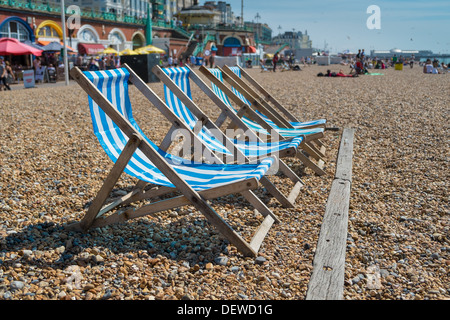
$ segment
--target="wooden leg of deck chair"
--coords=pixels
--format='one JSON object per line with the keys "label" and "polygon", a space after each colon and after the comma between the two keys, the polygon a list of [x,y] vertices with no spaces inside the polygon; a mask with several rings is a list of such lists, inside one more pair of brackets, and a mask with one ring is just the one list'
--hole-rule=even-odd
{"label": "wooden leg of deck chair", "polygon": [[281,222],[277,216],[250,190],[248,190],[240,192],[251,205],[261,214],[265,217],[270,216],[278,223],[280,223]]}
{"label": "wooden leg of deck chair", "polygon": [[79,230],[84,232],[88,230],[97,216],[101,208],[105,202],[113,188],[120,176],[123,172],[130,159],[141,142],[141,139],[137,135],[133,135],[128,141],[119,157],[113,167],[111,171],[97,195],[93,201],[86,214],[81,222],[69,225],[67,227],[68,230]]}
{"label": "wooden leg of deck chair", "polygon": [[314,143],[312,142],[308,142],[307,144],[323,159],[325,157],[325,153],[326,149],[324,146],[320,147]]}
{"label": "wooden leg of deck chair", "polygon": [[283,207],[288,208],[293,208],[295,205],[289,201],[288,197],[287,197],[274,185],[273,184],[266,176],[263,176],[260,180],[261,184],[265,187],[268,192],[278,200]]}
{"label": "wooden leg of deck chair", "polygon": [[[326,148],[322,141],[320,139],[316,139],[309,142],[308,141],[309,146],[316,150],[319,155],[321,155],[322,158],[325,157]],[[324,160],[320,159],[319,162],[319,166],[323,166]]]}
{"label": "wooden leg of deck chair", "polygon": [[291,168],[281,159],[279,161],[279,170],[285,175],[293,182],[295,183],[300,182],[303,186],[304,184],[304,183],[298,176],[295,172],[293,172]]}
{"label": "wooden leg of deck chair", "polygon": [[320,148],[320,152],[324,155],[325,155],[326,149],[325,145],[321,145]]}
{"label": "wooden leg of deck chair", "polygon": [[305,164],[305,166],[306,166],[313,170],[317,175],[321,176],[326,174],[325,171],[313,162],[307,157],[299,150],[297,153],[297,158]]}
{"label": "wooden leg of deck chair", "polygon": [[268,232],[275,221],[272,217],[268,215],[259,227],[252,239],[250,243],[250,247],[256,252],[258,252],[263,241]]}
{"label": "wooden leg of deck chair", "polygon": [[302,149],[308,153],[311,157],[318,161],[321,160],[323,161],[323,156],[325,156],[321,154],[320,150],[319,150],[310,142],[305,142],[307,143],[302,144]]}
{"label": "wooden leg of deck chair", "polygon": [[280,158],[279,165],[280,166],[279,170],[284,174],[292,181],[293,181],[295,185],[294,186],[291,190],[289,195],[287,197],[290,203],[295,204],[295,201],[297,197],[304,185],[304,182],[294,173],[290,167],[288,167]]}
{"label": "wooden leg of deck chair", "polygon": [[325,154],[326,147],[324,143],[319,139],[314,139],[316,140],[311,141],[318,146],[323,154]]}

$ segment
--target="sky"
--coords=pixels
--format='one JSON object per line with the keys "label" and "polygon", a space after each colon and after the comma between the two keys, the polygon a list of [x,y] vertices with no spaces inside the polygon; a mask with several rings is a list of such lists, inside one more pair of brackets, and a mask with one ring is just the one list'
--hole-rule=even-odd
{"label": "sky", "polygon": [[[307,31],[314,48],[326,49],[333,53],[341,52],[345,50],[356,51],[364,48],[366,52],[373,50],[389,50],[395,48],[403,50],[430,50],[436,53],[450,53],[450,0],[444,0],[350,0],[343,1],[333,0],[308,1],[300,0],[279,0],[275,1],[259,0],[244,0],[244,21],[258,21],[254,18],[258,13],[260,17],[259,22],[267,23],[272,30],[273,36],[286,31]],[[223,0],[231,5],[232,10],[236,16],[241,16],[241,0]],[[379,13],[367,10],[371,5],[379,6]],[[378,26],[374,23],[380,22]]]}

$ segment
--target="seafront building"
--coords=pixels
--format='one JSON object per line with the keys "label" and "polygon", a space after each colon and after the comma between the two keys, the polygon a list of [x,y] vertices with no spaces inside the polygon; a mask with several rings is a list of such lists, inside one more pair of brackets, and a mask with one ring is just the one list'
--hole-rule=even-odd
{"label": "seafront building", "polygon": [[[274,42],[284,42],[290,49],[311,48],[311,41],[306,33],[298,32],[292,35],[286,33],[280,37],[272,39],[272,30],[265,22],[243,21],[242,17],[234,12],[230,4],[224,1],[206,1],[201,5],[198,0],[65,0],[66,19],[77,16],[79,24],[71,30],[68,23],[66,33],[66,42],[70,49],[71,54],[86,56],[96,56],[106,48],[110,47],[120,52],[126,49],[133,49],[152,44],[166,51],[166,58],[170,56],[185,59],[191,56],[244,56],[244,60],[250,58],[257,62]],[[43,46],[51,42],[63,42],[63,33],[61,21],[61,0],[0,0],[0,37],[16,38],[23,42]],[[30,63],[26,58],[23,63]]]}
{"label": "seafront building", "polygon": [[304,33],[300,31],[295,32],[295,30],[291,31],[287,31],[282,34],[278,34],[273,38],[271,47],[267,49],[268,53],[272,54],[276,52],[283,52],[284,55],[293,55],[297,58],[306,57],[312,56],[313,52],[312,41],[309,36],[306,29]]}
{"label": "seafront building", "polygon": [[[271,29],[261,24],[256,26],[242,25],[241,18],[233,13],[230,4],[223,1],[207,1],[200,7],[198,0],[65,0],[66,18],[75,13],[80,15],[80,25],[75,29],[66,30],[68,45],[76,52],[89,55],[98,53],[108,46],[118,51],[137,48],[153,42],[172,55],[179,56],[183,53],[190,54],[202,54],[206,48],[205,44],[209,43],[208,49],[215,48],[219,50],[213,52],[223,55],[237,55],[254,50],[255,41],[268,42],[267,32]],[[0,0],[0,37],[10,37],[44,46],[53,41],[63,41],[63,32],[61,26],[61,0]],[[256,29],[257,37],[253,36]]]}
{"label": "seafront building", "polygon": [[208,53],[212,53],[221,56],[241,56],[245,54],[257,54],[259,44],[265,43],[269,44],[271,36],[271,30],[267,25],[250,23],[250,22],[243,23],[242,18],[233,12],[230,5],[223,1],[206,1],[203,5],[199,5],[198,1],[194,1],[193,6],[182,9],[177,15],[177,18],[188,32],[193,32],[195,38],[198,42],[197,48],[193,51],[193,55]]}

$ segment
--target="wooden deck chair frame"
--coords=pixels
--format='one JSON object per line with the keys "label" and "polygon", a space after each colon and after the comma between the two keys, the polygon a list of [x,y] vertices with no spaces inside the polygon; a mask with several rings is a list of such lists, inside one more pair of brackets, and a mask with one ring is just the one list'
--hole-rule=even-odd
{"label": "wooden deck chair frame", "polygon": [[[220,141],[227,141],[226,146],[234,146],[233,150],[228,150],[233,154],[238,154],[241,159],[251,160],[246,157],[220,129],[216,123],[212,122],[206,114],[181,90],[159,66],[154,66],[152,71],[183,103],[202,123],[202,125],[211,130],[215,134],[217,134],[216,138]],[[279,170],[295,184],[287,197],[265,176],[260,179],[260,183],[265,187],[268,192],[278,200],[283,207],[287,208],[291,208],[295,206],[295,201],[305,183],[284,163],[281,158],[288,157],[295,157],[297,151],[292,148],[280,152],[279,157]],[[189,77],[211,100],[222,108],[228,110],[223,103],[198,75],[190,68],[186,66],[190,71]],[[251,138],[255,141],[263,142],[256,134],[245,126],[240,126],[241,129],[254,135]],[[165,111],[161,110],[164,115],[170,110]],[[234,112],[231,112],[230,116],[234,116]]]}
{"label": "wooden deck chair frame", "polygon": [[[252,84],[255,88],[261,92],[260,94],[252,88],[238,76],[226,65],[222,68],[219,68],[222,72],[224,80],[226,81],[242,94],[252,105],[256,109],[257,109],[271,120],[277,125],[282,128],[294,128],[289,121],[299,122],[294,116],[271,95],[255,80],[245,71],[240,67],[238,66],[243,77]],[[319,154],[323,158],[325,155],[326,148],[323,142],[319,139],[314,139],[310,141],[313,142],[319,147],[315,147],[312,143],[308,142],[309,147],[315,151],[315,154]],[[319,125],[315,126],[308,126],[308,128],[321,127],[326,127],[323,125]],[[276,108],[272,107],[271,102]]]}
{"label": "wooden deck chair frame", "polygon": [[[279,219],[251,191],[259,186],[256,177],[197,192],[184,180],[158,152],[126,119],[93,84],[79,68],[71,68],[70,75],[80,86],[99,106],[105,113],[123,132],[129,139],[127,143],[82,220],[65,226],[68,230],[85,232],[91,228],[100,227],[118,223],[186,205],[192,205],[227,239],[245,256],[256,256],[265,237],[274,223],[280,223]],[[242,238],[211,206],[207,201],[220,197],[237,193],[242,194],[264,218],[250,242]],[[152,185],[148,188],[148,183],[140,180],[130,193],[105,206],[107,199],[131,157],[138,148],[171,182],[176,188]],[[178,191],[180,194],[170,198],[153,202],[135,209],[118,210],[105,218],[104,215],[118,206],[145,199],[158,198]],[[129,67],[125,65],[130,72],[130,81],[137,86],[149,98],[158,104],[163,103],[153,92]],[[174,118],[174,125],[181,124],[182,120]]]}
{"label": "wooden deck chair frame", "polygon": [[[272,127],[250,106],[245,103],[228,87],[207,69],[202,65],[199,70],[209,80],[225,93],[226,96],[238,106],[241,106],[237,113],[233,110],[214,94],[221,102],[218,106],[223,110],[216,123],[219,126],[229,117],[234,124],[246,130],[252,131],[242,120],[241,117],[246,116],[260,125],[267,130],[273,132]],[[297,151],[296,156],[304,165],[314,171],[319,176],[326,174],[323,168],[324,161],[321,154],[318,153],[316,148],[312,147],[308,142],[317,140],[323,136],[323,134],[317,134],[309,136],[305,136],[305,141],[302,143]],[[317,162],[317,164],[312,161],[310,157],[314,158]],[[282,139],[284,137],[278,136],[277,138]],[[307,152],[306,156],[303,151]]]}
{"label": "wooden deck chair frame", "polygon": [[[258,82],[249,74],[246,70],[239,66],[237,66],[240,70],[242,77],[246,79],[252,86],[258,90],[265,100],[273,104],[277,108],[278,112],[284,115],[289,121],[296,122],[302,122],[296,117],[285,107],[271,94]],[[318,127],[326,127],[326,124],[322,123],[315,125],[308,125],[309,128]]]}

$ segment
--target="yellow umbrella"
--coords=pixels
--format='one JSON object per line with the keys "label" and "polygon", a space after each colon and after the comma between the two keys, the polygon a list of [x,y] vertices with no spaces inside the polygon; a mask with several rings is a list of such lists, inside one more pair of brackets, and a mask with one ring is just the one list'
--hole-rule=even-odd
{"label": "yellow umbrella", "polygon": [[146,46],[138,49],[142,49],[144,50],[148,53],[155,53],[164,54],[165,52],[164,50],[159,48],[152,45],[148,45]]}
{"label": "yellow umbrella", "polygon": [[114,49],[109,47],[109,48],[104,49],[101,53],[104,54],[114,54],[118,55],[118,52]]}
{"label": "yellow umbrella", "polygon": [[122,51],[118,54],[121,55],[135,55],[139,54],[139,53],[130,49],[126,49]]}
{"label": "yellow umbrella", "polygon": [[143,48],[139,48],[135,50],[134,51],[138,54],[148,54],[147,50]]}

